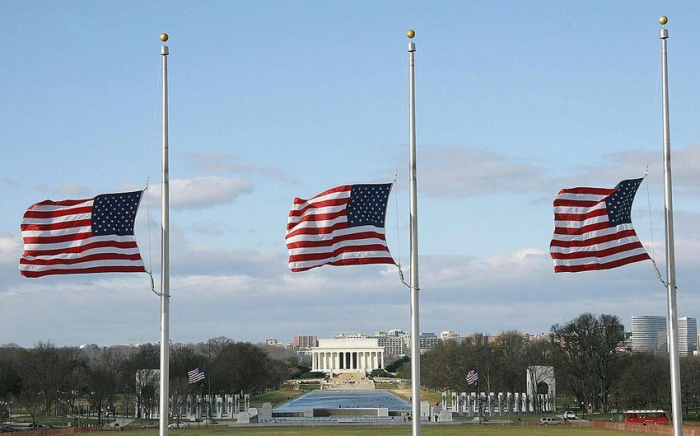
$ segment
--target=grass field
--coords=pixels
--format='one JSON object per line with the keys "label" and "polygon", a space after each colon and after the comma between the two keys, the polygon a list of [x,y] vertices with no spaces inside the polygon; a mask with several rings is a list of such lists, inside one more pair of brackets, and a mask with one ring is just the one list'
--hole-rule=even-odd
{"label": "grass field", "polygon": [[[338,425],[333,426],[275,427],[249,428],[230,428],[170,430],[168,435],[179,436],[223,436],[228,435],[265,436],[279,435],[286,436],[322,436],[387,436],[412,435],[412,429],[410,425],[402,426],[350,426]],[[423,425],[421,429],[421,435],[432,436],[558,436],[620,436],[626,433],[621,431],[581,427],[572,427],[508,426],[486,425],[453,425],[449,426],[433,425]],[[129,431],[129,435],[140,436],[152,436],[158,434],[157,430]]]}

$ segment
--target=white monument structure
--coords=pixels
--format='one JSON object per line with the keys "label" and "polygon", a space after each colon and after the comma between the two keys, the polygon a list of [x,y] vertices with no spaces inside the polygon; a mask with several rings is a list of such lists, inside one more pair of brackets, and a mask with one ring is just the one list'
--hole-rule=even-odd
{"label": "white monument structure", "polygon": [[370,372],[376,369],[384,369],[384,348],[378,345],[378,338],[339,338],[337,339],[318,339],[318,347],[311,348],[312,360],[312,371],[317,372],[339,373],[356,372]]}
{"label": "white monument structure", "polygon": [[[550,412],[555,411],[556,385],[554,374],[554,368],[551,366],[529,366],[527,369],[527,396],[537,402],[538,406],[534,410],[531,404],[530,408],[533,411],[538,411]],[[547,388],[547,394],[538,394],[538,385],[545,384]]]}

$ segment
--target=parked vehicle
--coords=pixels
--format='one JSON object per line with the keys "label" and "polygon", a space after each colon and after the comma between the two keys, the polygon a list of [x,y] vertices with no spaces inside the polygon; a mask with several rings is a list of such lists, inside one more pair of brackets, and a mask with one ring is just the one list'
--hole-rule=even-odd
{"label": "parked vehicle", "polygon": [[186,422],[181,422],[177,423],[170,423],[167,427],[171,429],[175,429],[179,428],[181,429],[185,428],[189,428],[189,424]]}
{"label": "parked vehicle", "polygon": [[14,428],[9,426],[0,426],[0,433],[11,432],[18,431]]}
{"label": "parked vehicle", "polygon": [[154,422],[150,422],[141,426],[142,429],[154,429],[159,428],[159,424]]}
{"label": "parked vehicle", "polygon": [[669,420],[666,411],[662,410],[629,410],[624,412],[625,420],[627,422],[647,423],[664,424],[668,424]]}
{"label": "parked vehicle", "polygon": [[576,414],[572,411],[565,411],[563,414],[563,418],[566,419],[577,419],[577,418]]}
{"label": "parked vehicle", "polygon": [[563,423],[562,422],[553,417],[542,417],[540,420],[540,424],[543,425],[560,425]]}

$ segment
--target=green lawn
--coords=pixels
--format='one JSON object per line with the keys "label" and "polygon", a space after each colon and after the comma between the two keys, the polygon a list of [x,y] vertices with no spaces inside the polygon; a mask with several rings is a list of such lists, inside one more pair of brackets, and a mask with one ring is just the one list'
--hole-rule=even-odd
{"label": "green lawn", "polygon": [[[279,427],[275,426],[256,428],[230,428],[170,430],[168,434],[180,436],[224,436],[229,434],[259,436],[275,435],[292,436],[322,435],[327,436],[357,436],[377,435],[388,436],[409,435],[413,432],[411,425],[399,426],[352,426],[338,425],[329,426]],[[579,427],[508,426],[486,425],[453,425],[449,426],[433,425],[422,425],[420,434],[428,436],[497,436],[562,436],[620,436],[626,433],[621,431]],[[139,431],[129,431],[132,436],[152,436],[158,433],[158,430]]]}

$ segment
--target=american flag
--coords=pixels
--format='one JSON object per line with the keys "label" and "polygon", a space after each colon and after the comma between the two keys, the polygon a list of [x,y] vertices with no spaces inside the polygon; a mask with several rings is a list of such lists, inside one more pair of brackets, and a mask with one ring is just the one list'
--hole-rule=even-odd
{"label": "american flag", "polygon": [[202,381],[205,379],[204,368],[205,367],[201,366],[197,368],[188,372],[188,376],[189,382],[190,384],[200,382],[198,381]]}
{"label": "american flag", "polygon": [[24,215],[21,225],[25,251],[20,260],[20,273],[28,278],[56,274],[104,273],[109,272],[146,272],[134,237],[134,223],[143,190],[124,193],[98,195],[92,199],[55,201],[47,200],[31,205]]}
{"label": "american flag", "polygon": [[292,271],[297,272],[325,265],[395,264],[387,247],[384,228],[386,209],[392,184],[361,184],[340,186],[326,191],[308,200],[295,198],[290,212],[287,226],[286,241],[289,253],[289,267]]}
{"label": "american flag", "polygon": [[477,370],[473,369],[468,372],[466,378],[468,385],[472,385],[477,384],[478,380],[478,374]]}
{"label": "american flag", "polygon": [[574,272],[609,269],[640,261],[650,259],[634,230],[631,220],[631,208],[637,190],[643,179],[622,180],[614,189],[580,187],[561,190],[554,201],[555,228],[553,238],[550,245],[550,253],[554,263],[555,272]]}

